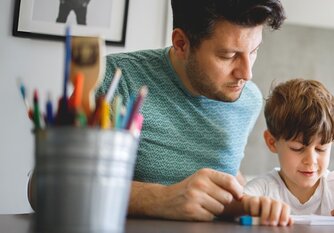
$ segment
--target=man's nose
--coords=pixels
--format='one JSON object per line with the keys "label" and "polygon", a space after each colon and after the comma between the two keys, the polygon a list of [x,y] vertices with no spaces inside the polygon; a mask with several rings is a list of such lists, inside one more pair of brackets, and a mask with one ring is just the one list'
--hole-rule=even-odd
{"label": "man's nose", "polygon": [[245,81],[247,81],[251,79],[252,77],[252,67],[253,63],[249,57],[241,57],[234,71],[234,77],[238,79],[242,79]]}

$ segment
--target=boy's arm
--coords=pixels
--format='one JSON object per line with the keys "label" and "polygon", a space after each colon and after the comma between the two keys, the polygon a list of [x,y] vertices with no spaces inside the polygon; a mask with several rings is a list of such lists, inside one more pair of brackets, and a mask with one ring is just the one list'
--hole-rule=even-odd
{"label": "boy's arm", "polygon": [[245,215],[256,216],[260,217],[262,225],[266,225],[277,226],[277,225],[284,226],[291,225],[293,222],[290,216],[290,207],[285,203],[268,197],[262,196],[254,196],[244,195],[241,201],[234,201],[224,209],[223,216],[233,217]]}

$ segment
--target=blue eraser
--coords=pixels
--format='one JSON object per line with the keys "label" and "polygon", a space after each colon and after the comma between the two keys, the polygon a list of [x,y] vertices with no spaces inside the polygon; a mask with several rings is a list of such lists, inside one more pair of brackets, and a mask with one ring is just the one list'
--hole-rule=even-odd
{"label": "blue eraser", "polygon": [[239,219],[239,223],[242,225],[248,226],[255,225],[259,225],[260,221],[260,218],[258,217],[254,217],[247,215],[243,216],[242,215]]}

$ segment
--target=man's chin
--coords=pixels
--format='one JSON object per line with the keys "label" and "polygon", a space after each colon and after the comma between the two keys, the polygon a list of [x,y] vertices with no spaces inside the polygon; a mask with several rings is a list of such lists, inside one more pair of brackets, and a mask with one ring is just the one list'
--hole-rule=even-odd
{"label": "man's chin", "polygon": [[199,90],[200,95],[201,95],[213,100],[225,102],[233,102],[237,101],[240,97],[243,90],[243,88],[238,91],[221,91],[223,90],[217,91]]}
{"label": "man's chin", "polygon": [[233,95],[225,95],[223,94],[219,95],[215,95],[217,96],[213,99],[224,102],[233,102],[237,101],[240,97],[241,96],[241,92],[238,92],[240,93],[236,95],[236,93],[233,93]]}
{"label": "man's chin", "polygon": [[237,101],[240,97],[240,95],[239,95],[235,97],[226,96],[224,95],[225,96],[219,95],[202,95],[208,98],[209,99],[210,99],[223,102],[233,102]]}

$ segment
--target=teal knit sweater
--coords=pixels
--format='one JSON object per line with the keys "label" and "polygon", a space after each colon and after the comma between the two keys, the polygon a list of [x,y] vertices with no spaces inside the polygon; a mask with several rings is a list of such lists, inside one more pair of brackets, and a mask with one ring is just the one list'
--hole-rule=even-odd
{"label": "teal knit sweater", "polygon": [[168,54],[169,48],[164,49],[140,51],[122,54],[112,54],[107,56],[106,73],[104,81],[98,90],[97,96],[106,93],[111,82],[116,67],[121,67],[123,74],[116,94],[121,94],[126,102],[131,94],[136,94],[141,86],[148,85],[149,92],[141,111],[144,117],[144,121],[133,180],[165,184],[171,184],[181,181],[203,167],[210,168],[229,173],[235,175],[239,169],[240,163],[244,155],[244,150],[248,136],[255,123],[262,106],[262,95],[254,83],[250,81],[246,84],[240,98],[234,102],[223,102],[212,100],[202,96],[193,97],[184,87],[171,64]]}

